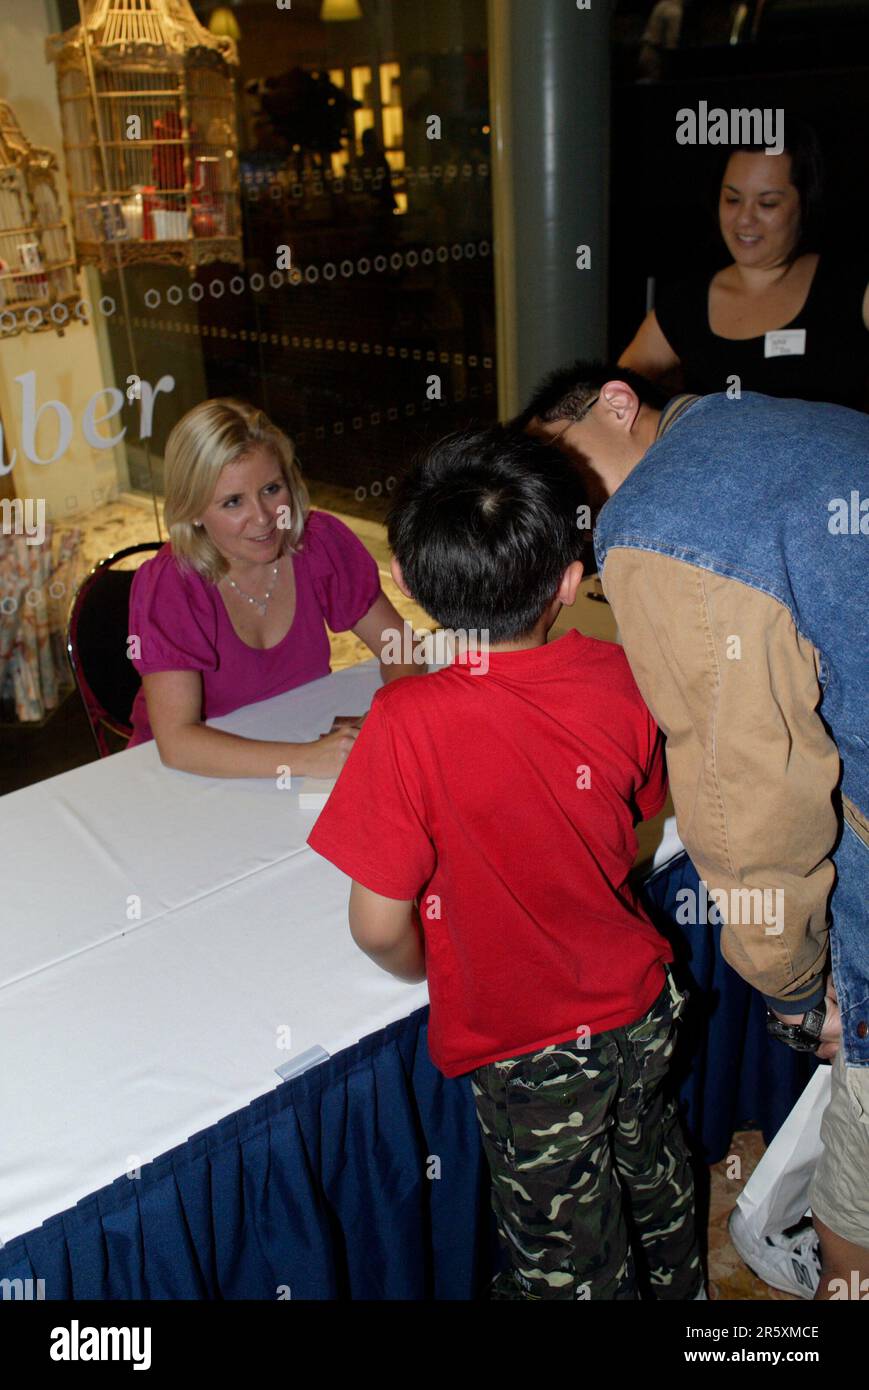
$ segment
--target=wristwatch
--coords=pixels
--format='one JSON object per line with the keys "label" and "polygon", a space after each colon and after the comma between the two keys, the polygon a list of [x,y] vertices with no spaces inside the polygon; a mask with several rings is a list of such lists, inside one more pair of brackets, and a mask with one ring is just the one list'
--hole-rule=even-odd
{"label": "wristwatch", "polygon": [[821,1042],[821,1033],[826,1017],[826,998],[818,1006],[807,1011],[802,1022],[798,1024],[783,1023],[768,1009],[767,1028],[768,1033],[798,1052],[816,1052]]}

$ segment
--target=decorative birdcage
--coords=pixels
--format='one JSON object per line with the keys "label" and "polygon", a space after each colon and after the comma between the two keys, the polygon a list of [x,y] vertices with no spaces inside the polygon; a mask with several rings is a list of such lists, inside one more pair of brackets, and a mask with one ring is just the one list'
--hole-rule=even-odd
{"label": "decorative birdcage", "polygon": [[85,0],[82,24],[47,40],[47,57],[56,63],[70,199],[78,259],[107,269],[141,260],[193,267],[211,260],[242,262],[242,250],[237,158],[238,144],[233,69],[238,63],[234,40],[212,34],[198,21],[188,0]]}
{"label": "decorative birdcage", "polygon": [[67,223],[64,219],[56,187],[58,160],[50,150],[29,144],[10,105],[0,101],[0,337],[48,328],[61,330],[78,298],[78,286]]}

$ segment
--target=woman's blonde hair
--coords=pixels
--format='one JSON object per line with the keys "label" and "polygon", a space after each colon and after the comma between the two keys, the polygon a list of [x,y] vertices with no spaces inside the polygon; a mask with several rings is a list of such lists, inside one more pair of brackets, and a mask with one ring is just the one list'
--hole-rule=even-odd
{"label": "woman's blonde hair", "polygon": [[229,569],[226,561],[203,528],[192,525],[211,504],[222,469],[244,458],[259,446],[271,450],[291,493],[288,524],[281,527],[285,536],[284,550],[299,551],[311,502],[297,464],[292,441],[260,410],[243,402],[223,397],[202,402],[179,419],[168,437],[165,454],[165,495],[164,516],[174,556],[208,580],[216,584]]}

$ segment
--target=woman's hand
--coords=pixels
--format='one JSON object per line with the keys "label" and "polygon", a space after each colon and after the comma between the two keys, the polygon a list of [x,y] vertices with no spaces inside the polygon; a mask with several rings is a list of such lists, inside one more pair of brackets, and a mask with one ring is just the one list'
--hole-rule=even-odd
{"label": "woman's hand", "polygon": [[346,725],[335,731],[322,735],[316,742],[303,746],[303,757],[296,756],[293,771],[309,777],[329,779],[337,777],[352,748],[359,730]]}
{"label": "woman's hand", "polygon": [[343,715],[336,715],[329,733],[333,733],[342,728],[349,727],[360,730],[367,715],[364,714],[355,716]]}

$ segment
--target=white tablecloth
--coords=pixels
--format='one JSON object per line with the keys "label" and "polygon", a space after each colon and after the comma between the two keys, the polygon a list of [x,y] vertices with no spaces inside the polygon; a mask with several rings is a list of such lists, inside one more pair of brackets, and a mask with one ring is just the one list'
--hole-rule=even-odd
{"label": "white tablecloth", "polygon": [[[318,811],[299,807],[317,788],[295,777],[289,790],[267,780],[213,780],[165,769],[151,743],[0,798],[3,887],[0,966],[0,1240],[9,1240],[281,1084],[276,1069],[318,1045],[331,1055],[427,1003],[426,985],[404,985],[376,967],[353,943],[347,924],[348,880],[304,845]],[[250,737],[304,741],[328,730],[335,714],[362,713],[380,683],[377,662],[368,662],[213,722],[216,726]]]}

